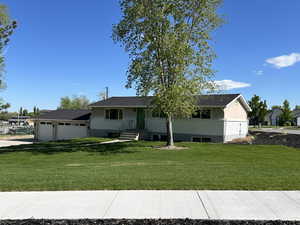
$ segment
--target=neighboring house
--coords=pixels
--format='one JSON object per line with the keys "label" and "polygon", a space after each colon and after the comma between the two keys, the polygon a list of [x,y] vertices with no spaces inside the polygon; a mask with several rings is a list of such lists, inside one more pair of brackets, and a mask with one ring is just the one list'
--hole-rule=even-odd
{"label": "neighboring house", "polygon": [[294,122],[296,126],[300,126],[300,109],[294,109],[292,113],[293,113]]}
{"label": "neighboring house", "polygon": [[46,141],[53,140],[62,140],[74,138],[78,138],[85,137],[89,136],[89,120],[91,113],[89,110],[54,110],[52,111],[45,112],[41,114],[41,115],[34,119],[35,127],[34,131],[36,140]]}
{"label": "neighboring house", "polygon": [[[175,119],[173,123],[174,139],[178,141],[213,142],[226,142],[238,138],[242,138],[246,136],[248,132],[248,123],[247,112],[251,110],[249,106],[241,94],[223,94],[221,95],[205,95],[197,96],[197,103],[200,109],[191,118],[183,119]],[[91,110],[90,125],[90,135],[103,137],[112,136],[135,134],[141,139],[152,140],[166,140],[166,122],[163,114],[154,110],[150,105],[154,97],[112,97],[105,100],[100,101],[90,105]]]}
{"label": "neighboring house", "polygon": [[277,107],[273,107],[275,108],[272,108],[270,112],[268,112],[265,118],[265,120],[267,123],[267,125],[274,126],[279,126],[279,122],[280,116],[282,113],[282,112],[281,108]]}
{"label": "neighboring house", "polygon": [[8,121],[10,125],[19,125],[28,124],[31,118],[30,116],[17,116],[10,118]]}

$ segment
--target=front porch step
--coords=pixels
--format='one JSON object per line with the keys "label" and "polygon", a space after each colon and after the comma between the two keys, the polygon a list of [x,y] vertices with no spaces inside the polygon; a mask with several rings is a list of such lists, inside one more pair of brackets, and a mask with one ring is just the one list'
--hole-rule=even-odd
{"label": "front porch step", "polygon": [[139,133],[137,132],[133,132],[123,131],[125,132],[121,132],[119,139],[122,140],[138,140],[139,138]]}

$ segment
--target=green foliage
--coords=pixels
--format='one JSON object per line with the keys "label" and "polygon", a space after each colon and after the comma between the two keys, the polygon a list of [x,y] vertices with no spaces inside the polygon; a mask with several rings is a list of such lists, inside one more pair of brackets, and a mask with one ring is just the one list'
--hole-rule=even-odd
{"label": "green foliage", "polygon": [[18,113],[17,112],[13,112],[1,111],[0,114],[0,120],[2,120],[6,121],[11,118],[14,117],[18,116]]}
{"label": "green foliage", "polygon": [[32,116],[36,116],[40,115],[40,111],[38,107],[34,106],[32,114]]}
{"label": "green foliage", "polygon": [[60,101],[60,107],[59,105],[58,109],[87,109],[90,103],[86,96],[74,96],[71,98],[67,96],[66,97],[62,97]]}
{"label": "green foliage", "polygon": [[1,97],[0,99],[0,111],[5,111],[9,108],[10,108],[11,105],[9,103],[5,103],[3,99]]}
{"label": "green foliage", "polygon": [[274,105],[273,104],[272,109],[281,109],[281,106],[279,105]]}
{"label": "green foliage", "polygon": [[16,21],[12,21],[9,16],[7,11],[7,7],[5,5],[1,4],[0,5],[0,88],[4,88],[5,86],[4,80],[4,75],[5,69],[4,71],[5,63],[5,58],[3,54],[4,49],[7,45],[10,40],[10,36],[13,34],[13,30],[17,27],[17,25]]}
{"label": "green foliage", "polygon": [[[120,22],[114,26],[113,33],[114,40],[123,44],[125,48],[129,53],[131,58],[131,63],[129,67],[126,88],[134,87],[137,91],[137,95],[143,95],[154,94],[155,100],[153,103],[155,107],[163,111],[167,116],[168,123],[172,122],[171,118],[178,117],[186,117],[191,115],[196,109],[195,100],[194,96],[201,93],[201,91],[209,89],[213,87],[211,80],[214,72],[210,67],[215,56],[209,44],[211,38],[210,33],[222,23],[222,19],[217,15],[216,11],[222,0],[145,0],[141,1],[131,0],[121,0],[121,8],[123,16]],[[168,133],[170,138],[173,130],[169,128]]]}
{"label": "green foliage", "polygon": [[296,105],[295,108],[295,110],[300,110],[300,105]]}
{"label": "green foliage", "polygon": [[263,123],[268,112],[268,108],[267,105],[266,100],[262,101],[259,96],[255,95],[254,95],[248,103],[252,110],[251,112],[248,112],[248,115],[250,124],[255,125],[259,125],[259,123]]}
{"label": "green foliage", "polygon": [[283,106],[281,107],[282,111],[282,113],[279,118],[279,125],[284,126],[291,126],[293,118],[292,112],[290,108],[290,104],[289,104],[288,100],[286,100],[283,102]]}

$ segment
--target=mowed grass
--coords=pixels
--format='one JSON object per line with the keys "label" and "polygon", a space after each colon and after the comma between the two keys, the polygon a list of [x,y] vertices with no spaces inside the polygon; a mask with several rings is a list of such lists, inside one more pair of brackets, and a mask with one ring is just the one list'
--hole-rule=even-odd
{"label": "mowed grass", "polygon": [[0,148],[0,191],[64,190],[104,190],[145,189],[187,189],[199,189],[222,190],[226,189],[245,190],[300,190],[300,149],[291,148],[282,146],[236,145],[188,143],[177,143],[178,146],[187,146],[189,150],[159,150],[152,147],[165,144],[160,142],[136,142],[101,145],[98,144],[106,139],[90,138],[59,142],[52,142],[4,148]]}

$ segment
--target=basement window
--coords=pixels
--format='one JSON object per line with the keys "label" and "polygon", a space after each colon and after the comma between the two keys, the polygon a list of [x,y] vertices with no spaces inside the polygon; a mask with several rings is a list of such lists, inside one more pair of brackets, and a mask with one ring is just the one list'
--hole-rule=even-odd
{"label": "basement window", "polygon": [[204,137],[206,138],[202,138],[202,142],[212,142],[211,138],[210,138]]}
{"label": "basement window", "polygon": [[193,137],[192,140],[192,142],[202,142],[201,138],[199,137]]}
{"label": "basement window", "polygon": [[167,141],[167,135],[160,135],[160,141]]}
{"label": "basement window", "polygon": [[205,137],[192,137],[192,142],[202,142],[207,143],[208,142],[212,142],[211,138]]}
{"label": "basement window", "polygon": [[152,140],[155,141],[159,141],[159,135],[153,135]]}
{"label": "basement window", "polygon": [[123,110],[119,109],[107,109],[109,110],[105,110],[105,118],[111,120],[122,120],[123,118]]}

